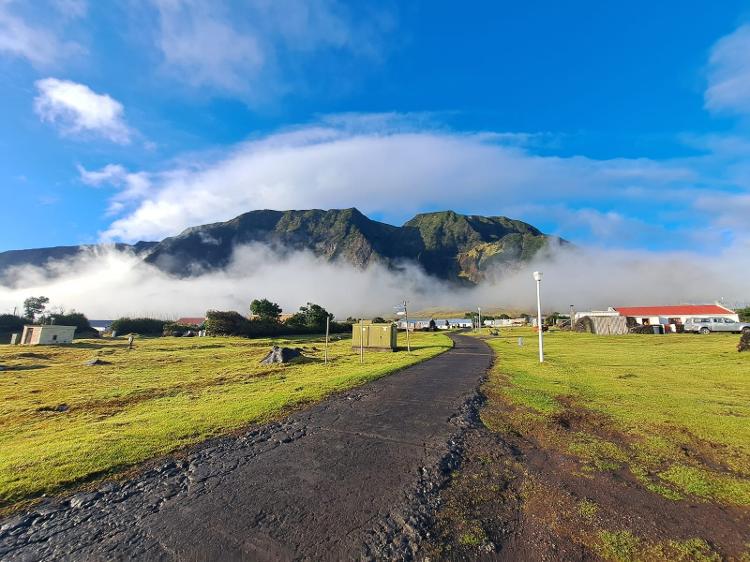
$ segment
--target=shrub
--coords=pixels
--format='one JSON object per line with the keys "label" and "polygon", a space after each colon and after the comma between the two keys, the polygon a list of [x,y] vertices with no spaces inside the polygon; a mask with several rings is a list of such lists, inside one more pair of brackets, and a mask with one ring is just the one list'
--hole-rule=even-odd
{"label": "shrub", "polygon": [[[216,336],[271,337],[290,335],[321,333],[325,330],[325,316],[322,316],[322,327],[321,323],[321,310],[323,315],[328,315],[327,311],[317,305],[302,307],[301,312],[294,315],[284,323],[261,319],[249,319],[234,311],[207,311],[205,329],[209,335]],[[341,323],[330,321],[330,333],[345,333],[351,329],[351,323]]]}
{"label": "shrub", "polygon": [[329,313],[322,306],[308,302],[307,305],[300,307],[300,311],[286,320],[285,324],[289,327],[297,330],[301,330],[301,333],[320,332],[325,330],[326,324],[326,319],[330,319],[333,324],[333,315]]}
{"label": "shrub", "polygon": [[10,314],[2,314],[0,317],[0,343],[9,343],[12,334],[15,333],[21,334],[23,330],[24,325],[28,323],[28,320],[24,318]]}
{"label": "shrub", "polygon": [[208,311],[206,314],[205,329],[209,335],[220,336],[226,336],[235,335],[248,336],[250,333],[250,321],[235,311]]}
{"label": "shrub", "polygon": [[191,332],[195,335],[198,330],[197,326],[192,325],[180,324],[176,322],[169,322],[164,325],[163,332],[163,336],[182,336]]}
{"label": "shrub", "polygon": [[133,333],[141,335],[162,335],[164,328],[168,321],[151,318],[128,318],[126,317],[117,319],[112,323],[111,330],[119,334]]}
{"label": "shrub", "polygon": [[50,322],[54,324],[68,326],[76,326],[75,337],[80,338],[99,338],[99,332],[91,326],[88,319],[83,313],[72,312],[68,314],[51,314],[49,317]]}

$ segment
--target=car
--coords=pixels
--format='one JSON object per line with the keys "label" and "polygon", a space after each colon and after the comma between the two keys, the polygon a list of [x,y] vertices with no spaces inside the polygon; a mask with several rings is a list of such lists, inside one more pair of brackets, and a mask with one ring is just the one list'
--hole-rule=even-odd
{"label": "car", "polygon": [[746,322],[739,322],[729,318],[719,317],[709,318],[691,318],[686,321],[684,325],[684,331],[689,332],[707,334],[714,332],[750,333],[750,323]]}

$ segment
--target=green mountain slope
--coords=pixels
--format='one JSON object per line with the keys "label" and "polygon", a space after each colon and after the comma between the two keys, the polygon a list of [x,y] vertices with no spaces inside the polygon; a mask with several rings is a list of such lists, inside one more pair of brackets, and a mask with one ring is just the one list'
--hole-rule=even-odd
{"label": "green mountain slope", "polygon": [[[376,262],[394,269],[410,263],[417,264],[429,274],[448,281],[468,284],[480,282],[489,272],[506,270],[530,259],[549,244],[564,242],[544,234],[529,224],[503,217],[468,216],[449,211],[419,214],[400,227],[371,220],[355,208],[329,210],[251,211],[228,221],[188,228],[177,236],[167,238],[160,242],[141,242],[134,246],[118,245],[118,249],[128,249],[142,255],[145,261],[175,276],[189,276],[226,267],[231,262],[234,251],[239,246],[254,243],[266,244],[279,254],[306,250],[327,261],[347,263],[363,269]],[[0,282],[7,281],[10,268],[21,265],[43,266],[51,260],[69,260],[89,245],[0,252]]]}
{"label": "green mountain slope", "polygon": [[446,280],[476,283],[482,279],[485,272],[496,267],[511,267],[531,258],[552,239],[530,225],[503,217],[464,216],[451,211],[419,214],[400,228],[372,220],[353,208],[340,210],[271,211],[267,210],[249,212],[226,222],[190,228],[177,236],[165,239],[152,250],[146,260],[173,274],[190,275],[202,271],[225,267],[229,263],[235,246],[256,242],[270,245],[280,252],[291,250],[310,250],[323,259],[344,262],[363,268],[374,262],[397,268],[400,263],[416,262],[429,274]]}

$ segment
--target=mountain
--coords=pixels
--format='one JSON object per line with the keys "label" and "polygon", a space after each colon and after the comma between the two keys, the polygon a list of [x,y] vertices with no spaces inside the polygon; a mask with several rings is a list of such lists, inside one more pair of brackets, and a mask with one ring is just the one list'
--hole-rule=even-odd
{"label": "mountain", "polygon": [[[120,245],[142,255],[145,261],[175,276],[190,276],[204,271],[219,269],[229,265],[235,247],[253,242],[268,245],[279,253],[295,250],[308,250],[328,261],[349,263],[361,269],[375,262],[395,268],[408,263],[418,264],[429,274],[442,279],[469,284],[479,282],[491,270],[512,268],[529,259],[551,243],[566,243],[558,238],[546,235],[531,225],[504,217],[467,216],[450,211],[419,214],[400,227],[372,220],[356,209],[329,210],[251,211],[228,221],[188,228],[178,235],[158,242],[140,242],[134,246]],[[0,252],[0,280],[9,267],[26,263],[42,267],[49,259],[69,259],[84,247],[67,247]]]}
{"label": "mountain", "polygon": [[[0,252],[0,281],[7,280],[11,269],[15,267],[27,266],[44,267],[51,261],[58,261],[72,258],[85,251],[94,250],[101,247],[100,245],[77,245],[73,246],[61,246],[45,248],[14,250]],[[133,245],[120,243],[110,245],[119,251],[131,251],[142,256],[155,246],[158,242],[139,242]]]}

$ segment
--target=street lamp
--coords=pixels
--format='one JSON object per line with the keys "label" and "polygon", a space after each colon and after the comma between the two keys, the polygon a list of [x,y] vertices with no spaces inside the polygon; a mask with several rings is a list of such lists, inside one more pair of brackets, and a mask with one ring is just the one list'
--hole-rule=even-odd
{"label": "street lamp", "polygon": [[543,273],[535,270],[533,277],[536,282],[537,302],[537,322],[539,345],[539,359],[540,363],[544,362],[543,341],[543,332],[541,308],[540,293],[540,285]]}

